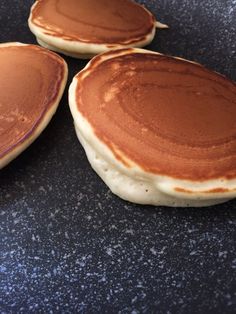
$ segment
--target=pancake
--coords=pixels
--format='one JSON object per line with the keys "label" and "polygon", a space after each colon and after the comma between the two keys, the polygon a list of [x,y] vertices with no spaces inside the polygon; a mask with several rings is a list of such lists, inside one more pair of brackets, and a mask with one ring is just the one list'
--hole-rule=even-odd
{"label": "pancake", "polygon": [[[92,166],[114,193],[125,199],[136,203],[173,206],[207,206],[223,202],[236,197],[236,84],[221,75],[211,71],[198,64],[189,61],[171,57],[140,49],[121,49],[95,57],[80,73],[75,76],[69,90],[69,102],[78,136],[88,156]],[[103,172],[101,164],[96,161],[101,159],[106,165]],[[104,176],[104,171],[113,174]],[[135,188],[141,184],[142,189]]]}
{"label": "pancake", "polygon": [[39,44],[49,49],[77,58],[90,58],[95,55],[113,49],[127,47],[142,47],[148,44],[153,40],[156,31],[156,27],[162,28],[166,28],[167,26],[156,21],[153,15],[147,9],[131,0],[54,0],[38,0],[32,7],[28,23],[31,30],[35,35]]}
{"label": "pancake", "polygon": [[47,125],[56,111],[64,90],[67,79],[67,66],[64,60],[56,54],[37,46],[18,43],[8,43],[4,44],[0,44],[0,142],[0,170],[20,154],[24,150],[38,137]]}

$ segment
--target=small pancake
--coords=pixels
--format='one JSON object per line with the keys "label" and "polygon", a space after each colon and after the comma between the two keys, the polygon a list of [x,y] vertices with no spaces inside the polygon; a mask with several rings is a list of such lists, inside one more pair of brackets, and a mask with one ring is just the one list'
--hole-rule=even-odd
{"label": "small pancake", "polygon": [[4,44],[0,44],[0,142],[0,169],[4,167],[30,145],[41,133],[47,125],[56,111],[64,90],[67,79],[67,66],[64,60],[56,54],[37,46],[18,43],[8,43]]}
{"label": "small pancake", "polygon": [[153,15],[147,9],[131,0],[56,0],[39,0],[32,6],[28,25],[37,38],[39,44],[49,49],[77,58],[90,58],[95,55],[112,49],[126,47],[141,47],[150,43],[153,39],[155,35],[156,27],[167,27],[166,25],[157,23]]}
{"label": "small pancake", "polygon": [[[236,197],[236,84],[220,75],[192,62],[139,49],[123,49],[106,53],[95,58],[74,79],[69,90],[69,101],[76,128],[83,138],[83,147],[90,145],[95,152],[119,173],[124,174],[136,181],[148,182],[156,191],[175,198],[175,206],[183,206],[183,199],[188,204],[189,199],[197,203],[201,200],[201,206],[218,203]],[[128,200],[140,203],[146,203],[144,193],[138,197],[134,196]],[[147,203],[160,205],[160,202],[147,200]],[[108,178],[107,185],[111,187],[112,183]],[[163,201],[162,205],[169,205]],[[118,194],[122,197],[122,192]],[[127,200],[127,195],[123,196]]]}

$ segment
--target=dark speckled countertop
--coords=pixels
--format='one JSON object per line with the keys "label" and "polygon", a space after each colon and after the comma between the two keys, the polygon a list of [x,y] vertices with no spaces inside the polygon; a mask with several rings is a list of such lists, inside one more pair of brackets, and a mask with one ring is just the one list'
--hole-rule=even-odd
{"label": "dark speckled countertop", "polygon": [[[56,115],[41,137],[24,153],[0,173],[0,313],[7,313],[170,313],[236,313],[236,256],[235,251],[236,229],[236,201],[206,209],[178,209],[158,207],[138,206],[127,203],[114,196],[90,168],[82,148],[76,138],[68,108],[66,91]],[[197,61],[236,80],[236,0],[152,0],[145,3],[151,9],[158,19],[170,25],[170,30],[159,32],[149,49]],[[35,38],[27,28],[27,19],[32,0],[0,0],[0,41],[20,41],[28,43],[35,43]],[[75,73],[82,69],[87,62],[66,58],[70,70],[69,83]]]}

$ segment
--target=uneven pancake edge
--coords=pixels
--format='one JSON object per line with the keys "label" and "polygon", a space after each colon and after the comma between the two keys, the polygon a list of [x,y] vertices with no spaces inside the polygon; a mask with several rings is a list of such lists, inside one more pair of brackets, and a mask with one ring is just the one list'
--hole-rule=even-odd
{"label": "uneven pancake edge", "polygon": [[151,182],[145,181],[140,178],[135,178],[127,175],[101,157],[84,138],[79,130],[78,126],[74,125],[78,139],[84,149],[90,164],[93,169],[110,189],[114,194],[127,201],[138,204],[159,206],[178,207],[206,207],[224,203],[230,199],[219,198],[217,199],[205,199],[197,198],[193,200],[179,197],[175,197],[162,192]]}
{"label": "uneven pancake edge", "polygon": [[122,155],[130,166],[128,167],[115,156],[113,151],[103,142],[97,137],[90,123],[80,113],[77,106],[76,95],[78,80],[84,79],[90,73],[90,69],[110,58],[135,52],[136,53],[150,53],[159,54],[141,49],[121,49],[120,51],[108,52],[91,60],[89,64],[78,74],[74,78],[69,90],[69,102],[72,115],[76,125],[83,136],[86,140],[94,149],[98,153],[111,164],[114,165],[123,172],[130,176],[138,177],[153,182],[157,186],[159,190],[175,197],[180,197],[180,195],[187,199],[196,199],[196,197],[204,199],[229,198],[234,198],[236,195],[236,179],[227,180],[223,177],[200,181],[189,180],[178,178],[174,178],[169,176],[151,173],[146,171],[125,156]]}
{"label": "uneven pancake edge", "polygon": [[142,47],[147,45],[153,41],[156,31],[157,25],[161,24],[156,22],[154,17],[147,9],[143,8],[150,16],[152,20],[152,26],[149,32],[144,36],[127,41],[122,42],[106,43],[98,43],[90,41],[81,41],[78,37],[77,39],[68,37],[63,38],[55,33],[49,31],[42,25],[34,22],[33,13],[37,5],[38,1],[36,1],[31,8],[30,17],[29,15],[28,24],[31,31],[36,37],[38,42],[44,47],[49,47],[54,51],[56,51],[72,57],[79,58],[81,57],[85,59],[90,58],[95,55],[107,51],[118,48],[127,47],[125,48],[136,47]]}
{"label": "uneven pancake edge", "polygon": [[35,121],[30,130],[11,147],[5,151],[0,154],[0,170],[4,167],[24,151],[28,147],[32,144],[35,140],[43,131],[46,128],[56,111],[64,91],[67,80],[68,74],[68,68],[66,63],[63,58],[52,52],[38,46],[16,42],[10,42],[8,43],[4,43],[0,44],[0,48],[15,47],[31,47],[42,52],[43,52],[55,60],[61,68],[60,73],[61,71],[61,76],[58,83],[57,93],[54,96],[51,102],[47,104],[47,105],[38,119]]}

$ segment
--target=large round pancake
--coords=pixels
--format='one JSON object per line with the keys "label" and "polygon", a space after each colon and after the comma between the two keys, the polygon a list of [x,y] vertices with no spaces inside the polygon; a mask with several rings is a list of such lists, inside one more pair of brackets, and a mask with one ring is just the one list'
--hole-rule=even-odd
{"label": "large round pancake", "polygon": [[68,73],[67,66],[64,60],[56,54],[37,46],[18,43],[8,43],[4,44],[0,44],[0,113],[0,169],[4,167],[30,145],[41,133],[45,128],[55,113],[65,88]]}
{"label": "large round pancake", "polygon": [[28,23],[31,30],[37,38],[39,44],[49,49],[77,58],[90,58],[95,55],[112,49],[124,47],[142,47],[150,43],[153,39],[155,35],[156,27],[167,27],[167,26],[156,22],[154,17],[147,9],[131,0],[67,0],[37,0],[32,7]]}
{"label": "large round pancake", "polygon": [[217,203],[223,200],[234,198],[236,194],[236,132],[235,128],[236,96],[236,85],[222,76],[210,71],[199,65],[185,60],[169,57],[139,49],[124,49],[117,51],[106,53],[93,59],[82,72],[75,77],[71,85],[69,93],[69,101],[72,114],[76,125],[86,142],[106,161],[121,172],[132,178],[149,182],[162,192],[176,198],[195,200],[210,201]]}

